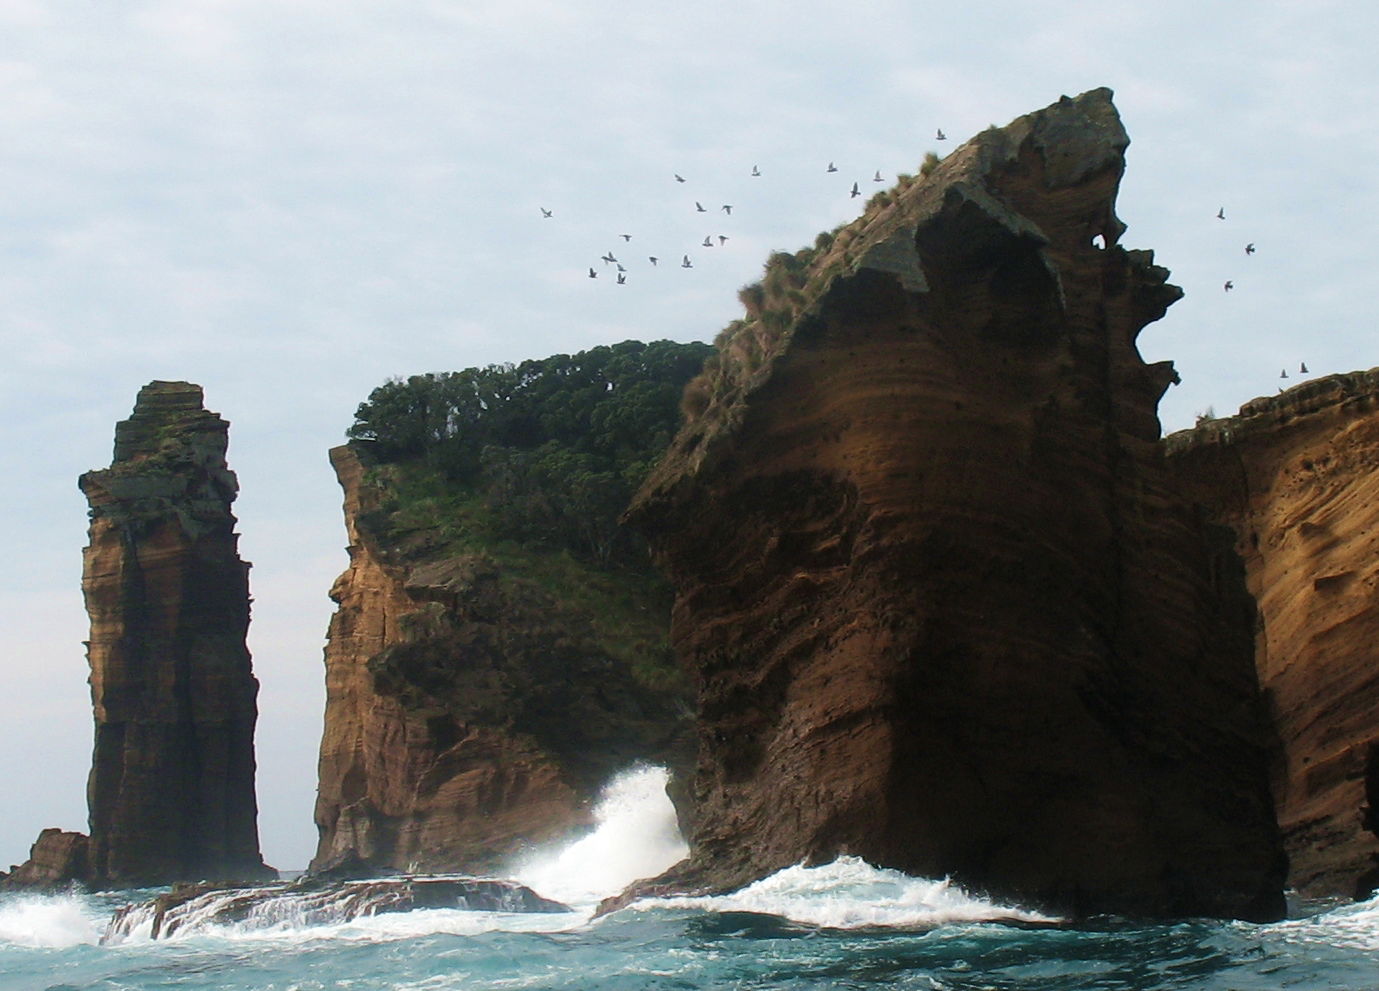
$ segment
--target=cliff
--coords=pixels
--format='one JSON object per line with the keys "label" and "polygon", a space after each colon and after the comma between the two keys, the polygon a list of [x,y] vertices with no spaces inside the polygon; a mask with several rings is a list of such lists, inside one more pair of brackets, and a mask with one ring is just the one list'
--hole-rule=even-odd
{"label": "cliff", "polygon": [[1213,420],[1167,438],[1170,465],[1182,486],[1215,519],[1230,526],[1260,613],[1254,657],[1280,743],[1272,767],[1272,785],[1291,866],[1289,883],[1303,894],[1366,897],[1379,886],[1379,646],[1379,609],[1375,608],[1379,571],[1379,369],[1314,379],[1277,396],[1249,402],[1236,416]]}
{"label": "cliff", "polygon": [[564,837],[588,822],[592,802],[609,777],[639,761],[686,764],[688,712],[680,685],[637,676],[637,660],[663,651],[669,597],[656,580],[581,563],[570,555],[494,538],[465,513],[464,486],[442,485],[424,495],[416,492],[418,465],[375,464],[368,442],[332,449],[331,462],[343,488],[350,563],[330,592],[338,607],[330,625],[325,655],[327,694],[316,816],[320,839],[313,867],[322,868],[352,853],[381,866],[414,870],[496,870],[529,846]]}
{"label": "cliff", "polygon": [[721,335],[718,357],[686,391],[688,422],[629,510],[676,589],[671,641],[696,680],[700,716],[690,860],[640,890],[723,890],[790,864],[849,853],[915,874],[941,877],[1067,912],[1268,917],[1281,913],[1282,856],[1265,774],[1268,737],[1251,659],[1252,608],[1229,539],[1174,495],[1160,447],[1156,403],[1174,375],[1171,364],[1145,365],[1134,338],[1181,295],[1149,252],[1122,249],[1114,202],[1128,140],[1107,90],[1095,90],[984,133],[872,201],[861,218],[795,255],[773,255],[762,284],[743,290],[748,315]]}
{"label": "cliff", "polygon": [[201,387],[183,382],[153,382],[140,390],[131,418],[117,425],[112,466],[82,475],[79,484],[90,505],[89,545],[84,550],[82,587],[90,621],[88,655],[95,724],[93,762],[88,788],[91,870],[98,884],[136,886],[199,878],[253,879],[273,874],[262,864],[257,837],[253,742],[257,689],[245,640],[249,620],[248,565],[239,559],[231,505],[238,488],[225,463],[228,422],[203,408]]}

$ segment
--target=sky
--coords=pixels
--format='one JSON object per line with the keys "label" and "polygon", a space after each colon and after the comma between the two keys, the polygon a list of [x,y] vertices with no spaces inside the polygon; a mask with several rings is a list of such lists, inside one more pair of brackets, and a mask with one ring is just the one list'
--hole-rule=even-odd
{"label": "sky", "polygon": [[[0,482],[0,768],[0,866],[21,862],[41,827],[84,829],[92,731],[80,579],[87,511],[76,477],[110,462],[114,422],[129,415],[138,388],[152,379],[193,380],[231,425],[229,461],[242,483],[236,509],[254,597],[250,645],[260,686],[257,744],[261,843],[269,864],[300,869],[314,852],[315,768],[324,701],[321,649],[332,606],[326,591],[346,563],[340,492],[326,460],[371,389],[391,377],[565,353],[626,339],[709,340],[740,311],[735,291],[758,277],[770,250],[795,250],[860,211],[850,183],[916,171],[926,151],[945,153],[979,131],[1078,92],[1110,85],[1132,141],[1118,206],[1128,248],[1151,248],[1187,296],[1139,337],[1146,361],[1173,359],[1183,379],[1160,406],[1166,431],[1297,382],[1302,361],[1316,374],[1379,366],[1369,231],[1379,211],[1379,6],[1354,0],[916,4],[909,0],[684,2],[395,0],[0,0],[0,408],[6,468]],[[611,251],[628,269],[624,286],[600,257]]]}

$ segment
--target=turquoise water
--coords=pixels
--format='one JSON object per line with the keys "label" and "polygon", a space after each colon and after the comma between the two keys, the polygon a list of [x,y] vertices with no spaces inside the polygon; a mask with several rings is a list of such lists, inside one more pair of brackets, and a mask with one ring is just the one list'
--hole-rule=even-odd
{"label": "turquoise water", "polygon": [[151,892],[47,895],[0,894],[0,991],[179,989],[183,991],[319,991],[323,989],[610,989],[758,989],[893,988],[929,991],[1022,991],[1200,989],[1379,990],[1379,902],[1301,908],[1297,919],[1264,925],[1196,920],[1166,926],[1113,922],[1074,929],[1041,925],[1041,915],[974,897],[943,880],[913,878],[850,858],[814,868],[793,867],[727,897],[644,902],[599,920],[590,919],[598,898],[669,865],[685,853],[664,794],[664,771],[643,767],[613,783],[598,811],[598,828],[579,842],[513,863],[511,874],[543,893],[573,906],[570,913],[536,916],[434,909],[311,925],[277,911],[230,926],[191,920],[170,939],[151,940],[144,929],[102,941],[113,909]]}

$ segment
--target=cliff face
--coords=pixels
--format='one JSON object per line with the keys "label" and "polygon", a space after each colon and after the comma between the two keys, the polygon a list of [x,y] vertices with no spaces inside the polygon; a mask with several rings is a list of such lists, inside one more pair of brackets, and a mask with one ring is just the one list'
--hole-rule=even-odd
{"label": "cliff face", "polygon": [[245,643],[249,614],[247,564],[239,559],[231,505],[238,487],[225,462],[228,423],[202,407],[202,388],[185,382],[153,382],[141,389],[131,418],[117,425],[112,467],[84,474],[78,482],[90,505],[89,545],[84,550],[83,591],[91,625],[88,654],[95,721],[93,764],[88,787],[91,868],[98,881],[113,886],[156,884],[195,878],[256,878],[268,874],[258,850],[253,747],[257,688]]}
{"label": "cliff face", "polygon": [[1184,487],[1213,517],[1231,526],[1259,612],[1255,661],[1280,742],[1272,768],[1273,790],[1291,866],[1290,883],[1304,894],[1365,897],[1379,885],[1379,608],[1379,369],[1312,380],[1279,396],[1248,403],[1237,416],[1213,421],[1167,438],[1171,465]]}
{"label": "cliff face", "polygon": [[320,868],[352,852],[380,865],[419,870],[496,870],[525,847],[562,837],[589,821],[590,804],[608,777],[640,760],[685,762],[687,719],[672,690],[658,691],[636,682],[592,630],[589,616],[520,573],[482,553],[445,546],[434,527],[401,529],[386,522],[393,493],[386,482],[370,476],[355,447],[339,447],[330,456],[344,491],[350,562],[330,593],[339,606],[330,626],[326,651],[327,704],[321,749],[316,819],[321,838],[313,865]]}
{"label": "cliff face", "polygon": [[1106,90],[1093,91],[977,136],[926,175],[874,200],[860,220],[797,255],[774,257],[763,286],[743,291],[749,314],[720,339],[722,360],[686,391],[691,419],[630,511],[677,589],[671,640],[697,680],[700,713],[692,855],[653,888],[729,888],[792,863],[850,853],[915,874],[941,876],[1068,911],[1263,917],[1281,912],[1282,859],[1264,771],[1267,739],[1251,661],[1252,610],[1228,542],[1173,496],[1158,444],[1157,400],[1175,375],[1168,363],[1147,367],[1135,349],[1136,334],[1181,295],[1147,252],[1123,250],[1113,204],[1128,140]]}

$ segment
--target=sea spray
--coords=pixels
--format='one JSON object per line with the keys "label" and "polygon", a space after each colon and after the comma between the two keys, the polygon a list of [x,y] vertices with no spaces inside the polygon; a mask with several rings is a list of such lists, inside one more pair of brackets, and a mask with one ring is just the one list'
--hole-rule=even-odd
{"label": "sea spray", "polygon": [[93,906],[90,898],[74,893],[49,895],[27,894],[0,897],[0,944],[42,948],[64,948],[97,942],[105,925],[106,915]]}
{"label": "sea spray", "polygon": [[658,874],[684,857],[688,851],[678,829],[673,805],[666,793],[668,771],[662,766],[637,765],[615,776],[603,789],[594,811],[595,827],[591,833],[556,850],[542,850],[528,856],[514,866],[513,876],[548,897],[581,906],[592,906],[602,898],[617,893],[633,881]]}
{"label": "sea spray", "polygon": [[838,929],[881,927],[925,928],[947,923],[993,921],[1056,922],[1055,918],[1018,908],[1001,905],[972,896],[948,880],[918,879],[894,870],[876,868],[857,857],[843,856],[828,864],[812,867],[797,865],[780,871],[731,894],[713,897],[648,899],[634,904],[634,908],[691,908],[714,912],[742,911],[780,916],[800,923]]}

